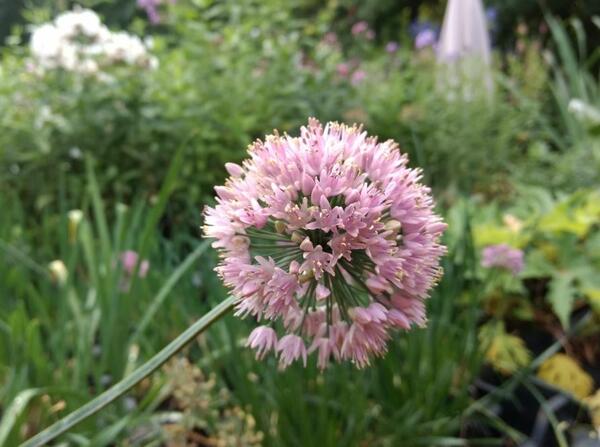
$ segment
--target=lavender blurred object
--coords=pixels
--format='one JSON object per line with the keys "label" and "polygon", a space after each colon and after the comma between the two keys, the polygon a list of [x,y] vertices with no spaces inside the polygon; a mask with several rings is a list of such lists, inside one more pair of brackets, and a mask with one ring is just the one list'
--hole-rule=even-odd
{"label": "lavender blurred object", "polygon": [[399,46],[397,42],[393,41],[391,41],[387,43],[385,47],[386,52],[390,54],[394,53],[398,50]]}
{"label": "lavender blurred object", "polygon": [[415,42],[415,47],[417,50],[421,50],[427,47],[434,47],[436,43],[437,37],[435,31],[429,28],[421,31],[416,35]]}
{"label": "lavender blurred object", "polygon": [[[147,15],[148,19],[150,23],[155,25],[161,23],[161,17],[159,13],[159,6],[165,2],[162,0],[137,0],[137,5],[139,8],[144,9]],[[175,0],[170,0],[170,4],[175,4]]]}
{"label": "lavender blurred object", "polygon": [[520,249],[513,248],[506,244],[498,244],[485,247],[482,252],[482,256],[481,265],[486,268],[499,268],[507,270],[516,276],[524,269],[524,254]]}
{"label": "lavender blurred object", "polygon": [[156,24],[160,23],[160,16],[158,10],[158,6],[161,0],[137,0],[137,6],[142,9],[144,9],[147,15],[148,19],[152,24]]}

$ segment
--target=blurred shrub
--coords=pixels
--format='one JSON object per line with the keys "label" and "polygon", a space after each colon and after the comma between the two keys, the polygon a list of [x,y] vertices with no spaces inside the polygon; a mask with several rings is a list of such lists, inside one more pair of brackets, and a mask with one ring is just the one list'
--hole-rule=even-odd
{"label": "blurred shrub", "polygon": [[161,182],[164,169],[178,147],[186,145],[186,161],[179,175],[181,189],[175,196],[176,205],[199,209],[201,203],[212,194],[212,185],[222,180],[224,162],[240,160],[249,142],[275,127],[283,131],[299,128],[311,114],[329,120],[339,116],[340,102],[346,97],[344,88],[331,88],[335,58],[303,33],[301,23],[295,21],[284,2],[221,2],[205,7],[174,5],[171,14],[172,25],[168,36],[156,38],[153,51],[161,65],[154,71],[144,71],[129,67],[118,67],[95,77],[58,70],[41,76],[28,69],[28,55],[20,48],[9,49],[3,57],[0,75],[0,107],[7,112],[0,119],[0,176],[3,185],[17,190],[39,209],[57,198],[57,184],[76,197],[81,189],[81,158],[84,153],[97,159],[99,175],[109,194],[125,200],[140,191],[152,196]]}
{"label": "blurred shrub", "polygon": [[[0,68],[0,107],[7,112],[0,117],[0,177],[3,187],[14,189],[37,211],[57,200],[58,192],[76,204],[81,194],[82,156],[87,153],[97,159],[99,179],[106,194],[127,201],[140,193],[151,199],[163,179],[164,169],[179,146],[187,149],[170,211],[170,223],[179,220],[198,223],[201,205],[212,198],[212,186],[224,179],[223,163],[243,159],[246,145],[275,128],[294,133],[312,114],[323,120],[334,119],[365,123],[371,133],[398,141],[416,165],[425,167],[426,181],[451,199],[458,192],[480,192],[490,196],[506,196],[513,191],[512,178],[540,184],[552,180],[552,186],[579,185],[588,174],[569,180],[569,163],[563,163],[563,154],[583,160],[566,149],[574,139],[561,138],[553,128],[553,116],[547,117],[548,72],[539,41],[524,42],[515,54],[506,57],[508,78],[495,66],[496,87],[493,97],[477,94],[467,98],[443,90],[431,49],[412,52],[401,45],[386,49],[368,34],[371,29],[340,36],[327,31],[331,16],[324,12],[311,22],[307,10],[311,3],[247,0],[240,2],[229,1],[165,4],[159,33],[154,36],[151,52],[160,61],[157,70],[120,66],[94,76],[57,70],[42,76],[32,68],[27,50],[19,46],[5,49]],[[556,75],[555,92],[560,101],[562,117],[572,95],[562,87],[568,77]],[[580,163],[583,173],[592,172],[593,164]],[[586,147],[591,137],[576,147]]]}
{"label": "blurred shrub", "polygon": [[[162,189],[157,203],[152,206],[140,199],[130,207],[102,202],[98,184],[89,164],[84,189],[86,193],[80,209],[67,213],[64,202],[59,203],[62,213],[45,206],[33,232],[26,218],[28,213],[16,192],[0,194],[0,293],[2,305],[0,309],[0,401],[3,416],[9,412],[12,416],[0,420],[0,445],[16,445],[57,418],[78,407],[131,371],[144,359],[153,355],[196,316],[205,312],[204,295],[221,290],[209,259],[204,256],[209,244],[182,233],[166,241],[156,229],[181,158],[175,157],[177,162],[171,165],[168,183]],[[143,384],[110,410],[81,424],[79,430],[90,435],[89,444],[106,445],[128,427],[135,431],[144,412],[154,410],[165,398],[161,377]],[[141,261],[137,275],[130,258]],[[114,218],[106,217],[112,211]]]}
{"label": "blurred shrub", "polygon": [[502,195],[511,191],[508,175],[527,160],[529,139],[536,130],[539,111],[539,104],[524,97],[519,86],[504,87],[502,83],[497,83],[497,90],[492,97],[482,93],[476,93],[469,97],[464,97],[442,86],[443,71],[437,66],[432,53],[427,48],[413,57],[408,54],[393,55],[382,60],[360,89],[359,107],[365,112],[370,133],[379,135],[383,139],[392,138],[400,142],[401,148],[411,156],[412,163],[425,168],[426,181],[438,190],[451,194],[457,191],[482,192],[487,194]]}
{"label": "blurred shrub", "polygon": [[[509,48],[514,44],[515,30],[519,23],[526,23],[533,35],[545,34],[546,26],[543,14],[550,14],[564,19],[577,18],[585,21],[585,27],[588,33],[592,33],[594,29],[593,22],[584,20],[600,13],[600,4],[594,0],[583,0],[575,2],[564,0],[549,0],[542,2],[535,0],[487,0],[486,4],[495,11],[496,23],[496,35],[498,44],[505,49]],[[594,45],[598,44],[600,35],[594,35]]]}
{"label": "blurred shrub", "polygon": [[[553,78],[551,88],[555,103],[555,112],[551,117],[550,125],[555,127],[552,141],[559,151],[544,151],[542,161],[555,167],[552,178],[546,180],[550,185],[572,190],[577,188],[597,185],[598,173],[600,169],[600,97],[599,70],[593,68],[593,62],[598,58],[598,49],[592,46],[587,37],[581,21],[574,20],[567,27],[552,17],[548,19],[557,55],[551,61]],[[600,27],[600,23],[596,23],[596,33]],[[570,31],[575,37],[571,38]]]}
{"label": "blurred shrub", "polygon": [[489,278],[485,308],[496,317],[529,320],[542,318],[544,313],[552,312],[564,328],[569,326],[572,312],[587,305],[600,315],[600,278],[597,273],[600,268],[600,192],[596,190],[581,190],[571,195],[554,198],[548,192],[541,189],[532,189],[503,217],[494,213],[482,212],[479,223],[474,228],[476,246],[483,247],[494,244],[503,243],[525,250],[525,270],[516,278],[508,273],[500,273]]}
{"label": "blurred shrub", "polygon": [[165,421],[162,425],[164,441],[171,445],[194,445],[198,443],[220,447],[236,446],[243,447],[261,447],[264,436],[262,432],[256,430],[256,421],[249,411],[233,404],[235,401],[230,390],[224,386],[214,372],[206,376],[200,368],[185,357],[178,357],[173,359],[163,367],[169,395],[164,404],[165,410],[164,417],[160,412],[157,416]]}
{"label": "blurred shrub", "polygon": [[[543,2],[536,0],[483,0],[494,45],[504,50],[513,50],[516,38],[515,31],[519,25],[526,24],[531,34],[536,37],[545,35],[547,30],[544,15],[551,14],[562,19],[578,18],[584,21],[584,28],[591,36],[595,29],[594,24],[588,18],[600,14],[600,4],[595,0],[582,0],[575,2],[567,0],[547,0]],[[389,40],[402,40],[409,35],[410,25],[415,25],[420,22],[429,21],[441,24],[444,14],[447,1],[434,0],[340,0],[327,2],[327,6],[336,12],[334,23],[337,27],[349,29],[356,22],[366,20],[375,31],[380,41]],[[594,33],[591,45],[599,45],[600,34]],[[303,0],[309,4],[316,2],[313,0]]]}

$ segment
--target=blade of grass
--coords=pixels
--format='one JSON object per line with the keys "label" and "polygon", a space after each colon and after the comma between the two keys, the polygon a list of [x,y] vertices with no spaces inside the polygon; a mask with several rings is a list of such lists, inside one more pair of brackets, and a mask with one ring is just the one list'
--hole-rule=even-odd
{"label": "blade of grass", "polygon": [[446,437],[425,437],[418,440],[418,445],[422,445],[433,446],[433,445],[441,447],[448,446],[448,447],[453,446],[468,446],[469,442],[465,439]]}
{"label": "blade of grass", "polygon": [[206,250],[209,245],[209,241],[203,241],[176,269],[167,280],[152,301],[141,320],[137,326],[136,330],[132,336],[130,341],[130,345],[134,343],[143,332],[166,298],[180,279]]}
{"label": "blade of grass", "polygon": [[98,183],[93,168],[93,159],[90,157],[86,157],[86,165],[88,189],[90,195],[95,217],[95,222],[99,235],[102,253],[103,262],[107,262],[110,258],[111,248],[111,244],[106,216],[102,200]]}
{"label": "blade of grass", "polygon": [[91,401],[52,425],[22,444],[22,447],[40,447],[47,444],[85,419],[96,413],[123,395],[132,388],[159,368],[212,324],[231,310],[235,302],[235,298],[230,296],[216,306],[187,329],[158,353],[128,376]]}
{"label": "blade of grass", "polygon": [[[172,160],[158,195],[157,201],[151,209],[149,214],[146,219],[146,223],[141,233],[140,245],[139,249],[140,259],[143,259],[147,253],[152,234],[155,230],[160,218],[165,210],[168,199],[174,191],[177,185],[178,176],[184,159],[184,156],[189,140],[190,142],[195,134],[195,132],[186,138],[176,152]],[[134,270],[132,276],[135,280],[137,276],[138,265]]]}
{"label": "blade of grass", "polygon": [[28,389],[21,392],[15,397],[6,411],[2,416],[2,419],[0,425],[0,445],[5,445],[5,444],[19,417],[32,399],[46,390],[39,388],[31,388],[33,389]]}
{"label": "blade of grass", "polygon": [[524,380],[523,384],[535,398],[537,400],[551,425],[557,441],[560,447],[568,447],[567,441],[563,432],[559,427],[559,423],[554,412],[548,404],[545,398],[529,380]]}
{"label": "blade of grass", "polygon": [[90,440],[90,446],[96,446],[111,445],[120,432],[124,430],[128,426],[131,421],[132,416],[130,414],[119,420],[114,423],[101,431]]}
{"label": "blade of grass", "polygon": [[15,247],[7,243],[0,239],[0,250],[4,251],[9,256],[20,262],[28,268],[45,277],[49,279],[50,277],[48,270],[36,262],[21,251]]}

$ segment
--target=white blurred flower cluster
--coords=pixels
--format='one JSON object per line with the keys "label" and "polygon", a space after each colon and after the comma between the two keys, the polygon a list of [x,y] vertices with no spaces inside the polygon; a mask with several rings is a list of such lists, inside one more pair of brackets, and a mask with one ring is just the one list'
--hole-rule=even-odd
{"label": "white blurred flower cluster", "polygon": [[69,71],[87,74],[97,73],[102,67],[119,64],[135,65],[146,68],[155,68],[158,63],[157,59],[148,53],[148,46],[137,36],[124,32],[112,32],[102,23],[98,15],[92,10],[79,8],[61,14],[52,22],[43,24],[34,29],[30,42],[30,49],[36,63],[36,67],[42,70],[61,68]]}

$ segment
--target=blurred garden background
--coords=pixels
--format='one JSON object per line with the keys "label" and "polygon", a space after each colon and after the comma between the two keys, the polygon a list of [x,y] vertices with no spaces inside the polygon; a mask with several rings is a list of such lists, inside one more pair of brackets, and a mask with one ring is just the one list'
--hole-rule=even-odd
{"label": "blurred garden background", "polygon": [[[244,345],[251,323],[232,317],[224,318],[151,378],[62,437],[58,445],[87,446],[591,446],[600,445],[600,8],[598,0],[484,0],[483,18],[491,46],[488,61],[466,76],[455,70],[464,54],[442,58],[445,0],[0,0],[0,426],[0,446],[16,446],[116,383],[228,295],[213,271],[218,257],[201,234],[203,207],[214,204],[214,186],[225,181],[225,163],[242,161],[248,144],[275,129],[295,135],[308,118],[363,124],[369,134],[397,141],[430,185],[449,228],[445,236],[444,276],[428,301],[429,326],[396,336],[387,356],[364,370],[336,363],[321,373],[312,362],[279,371],[275,358],[258,362]],[[53,30],[71,26],[72,45],[66,49]],[[63,13],[87,11],[83,22]]]}

